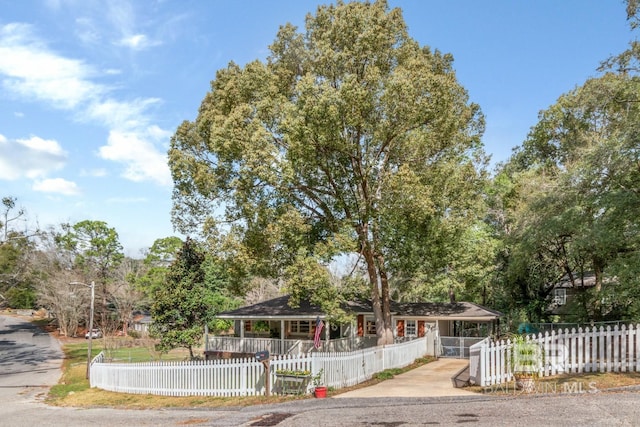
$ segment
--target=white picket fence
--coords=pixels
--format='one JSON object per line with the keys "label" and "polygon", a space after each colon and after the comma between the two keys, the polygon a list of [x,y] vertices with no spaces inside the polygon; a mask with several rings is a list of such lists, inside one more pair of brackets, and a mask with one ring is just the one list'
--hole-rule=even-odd
{"label": "white picket fence", "polygon": [[[119,363],[105,363],[102,353],[92,360],[90,371],[90,386],[116,392],[176,396],[200,395],[213,396],[248,396],[265,394],[265,370],[263,364],[253,358],[179,362]],[[403,367],[426,355],[428,348],[433,348],[434,335],[429,334],[425,337],[393,345],[383,346],[350,352],[330,353],[315,353],[296,355],[272,356],[270,363],[270,382],[272,391],[276,391],[277,382],[276,371],[281,370],[308,370],[314,375],[323,370],[322,381],[324,385],[335,388],[347,387],[368,380],[376,373],[386,369]]]}
{"label": "white picket fence", "polygon": [[[541,346],[543,355],[538,374],[543,377],[566,373],[613,372],[640,372],[640,324],[636,325],[628,325],[586,328],[575,328],[530,335],[526,338],[532,342],[536,342]],[[490,339],[486,339],[471,347],[470,368],[471,382],[482,386],[501,384],[512,380],[511,363],[511,348],[514,344],[507,340],[494,341]]]}

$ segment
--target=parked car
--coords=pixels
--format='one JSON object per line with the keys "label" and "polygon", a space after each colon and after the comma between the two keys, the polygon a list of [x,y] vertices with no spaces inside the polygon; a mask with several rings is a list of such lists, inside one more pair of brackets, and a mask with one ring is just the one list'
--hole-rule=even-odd
{"label": "parked car", "polygon": [[93,330],[89,332],[89,331],[85,334],[85,338],[87,339],[91,337],[92,339],[97,338],[101,338],[102,336],[102,332],[98,329],[93,329]]}

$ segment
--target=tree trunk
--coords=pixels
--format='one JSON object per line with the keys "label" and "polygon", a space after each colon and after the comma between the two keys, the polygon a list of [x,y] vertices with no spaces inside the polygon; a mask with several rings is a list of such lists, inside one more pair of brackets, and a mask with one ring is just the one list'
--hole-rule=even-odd
{"label": "tree trunk", "polygon": [[594,271],[595,277],[595,289],[597,293],[601,293],[600,292],[602,288],[602,282],[603,268],[602,263],[599,257],[594,257],[593,262]]}
{"label": "tree trunk", "polygon": [[378,339],[378,345],[392,344],[394,340],[393,331],[391,324],[390,305],[389,288],[386,272],[384,268],[382,256],[374,253],[371,243],[367,237],[367,229],[365,225],[359,232],[363,256],[367,266],[367,271],[371,287],[372,306],[376,327],[376,332]]}
{"label": "tree trunk", "polygon": [[377,254],[376,258],[377,264],[377,268],[380,279],[382,303],[382,316],[384,327],[382,334],[378,333],[378,345],[393,344],[394,340],[393,328],[391,319],[390,300],[390,293],[388,279],[384,263],[384,258],[381,254]]}

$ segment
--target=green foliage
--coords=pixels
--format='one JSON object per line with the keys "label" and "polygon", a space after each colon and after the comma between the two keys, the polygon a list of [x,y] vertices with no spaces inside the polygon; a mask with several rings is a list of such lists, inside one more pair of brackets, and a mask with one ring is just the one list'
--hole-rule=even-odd
{"label": "green foliage", "polygon": [[[628,74],[607,73],[599,77],[588,80],[584,85],[561,97],[558,102],[540,114],[540,121],[532,130],[523,147],[516,152],[507,169],[518,193],[517,202],[510,209],[511,228],[506,239],[508,250],[504,277],[515,299],[521,298],[520,304],[530,306],[533,317],[542,317],[552,284],[566,275],[576,283],[589,271],[596,275],[596,286],[589,302],[585,302],[578,320],[601,320],[619,316],[628,317],[636,313],[631,295],[638,290],[636,260],[640,245],[640,236],[637,219],[640,214],[640,172],[637,167],[640,157],[637,141],[640,120],[640,79]],[[615,278],[619,285],[607,297],[604,287],[605,280]]]}
{"label": "green foliage", "polygon": [[136,339],[137,338],[141,338],[141,333],[138,331],[132,329],[128,329],[127,331],[127,335],[132,338]]}
{"label": "green foliage", "polygon": [[276,375],[296,376],[303,377],[309,377],[312,373],[308,370],[296,370],[280,369],[276,371]]}
{"label": "green foliage", "polygon": [[409,37],[400,9],[389,9],[386,1],[340,3],[335,6],[321,6],[307,18],[304,32],[289,24],[281,27],[266,62],[254,61],[243,67],[233,63],[218,71],[194,122],[183,121],[172,138],[169,159],[174,182],[172,222],[184,234],[200,232],[228,266],[229,276],[239,291],[252,277],[287,278],[287,288],[297,299],[305,294],[318,296],[324,306],[340,301],[324,270],[330,261],[346,254],[359,254],[369,286],[369,298],[375,303],[381,341],[392,339],[388,275],[414,272],[427,263],[460,249],[457,243],[466,228],[476,221],[485,160],[479,142],[485,123],[477,105],[470,103],[466,91],[457,82],[450,55],[421,46]]}
{"label": "green foliage", "polygon": [[316,387],[320,386],[324,383],[323,382],[322,378],[324,374],[324,370],[322,367],[316,374],[311,377],[313,385]]}
{"label": "green foliage", "polygon": [[219,312],[233,307],[234,301],[226,296],[221,280],[211,276],[211,271],[216,271],[217,267],[212,264],[212,260],[207,258],[199,244],[195,241],[188,238],[184,243],[175,260],[168,269],[164,286],[156,289],[153,295],[153,302],[151,308],[151,315],[153,319],[151,326],[151,332],[160,338],[159,349],[165,351],[178,347],[188,348],[193,359],[193,347],[199,344],[204,332],[204,325],[211,325],[216,326],[215,315]]}
{"label": "green foliage", "polygon": [[110,272],[122,261],[124,257],[122,245],[120,244],[118,235],[115,229],[109,227],[104,221],[97,221],[85,220],[72,225],[67,224],[63,225],[64,233],[57,235],[57,241],[61,249],[65,249],[71,252],[75,255],[75,263],[86,270],[90,274],[96,275],[102,279],[108,277]]}
{"label": "green foliage", "polygon": [[34,248],[34,244],[24,232],[16,230],[12,223],[18,220],[26,213],[22,208],[16,209],[17,198],[10,196],[4,196],[1,201],[4,208],[0,218],[0,306],[6,304],[14,308],[33,308],[35,301],[35,296],[33,288],[33,277],[36,273],[29,263],[29,258]]}
{"label": "green foliage", "polygon": [[538,377],[541,368],[544,364],[544,353],[540,344],[535,341],[530,341],[525,335],[516,335],[511,338],[512,345],[510,348],[509,359],[511,372],[515,374],[524,375],[532,377]]}
{"label": "green foliage", "polygon": [[373,375],[373,378],[379,380],[386,380],[391,379],[405,371],[401,368],[393,368],[391,369],[387,369],[381,372],[377,373]]}
{"label": "green foliage", "polygon": [[170,265],[175,259],[183,243],[181,239],[177,237],[165,237],[167,238],[156,239],[146,255],[143,262],[144,268],[142,274],[136,275],[131,275],[127,278],[133,285],[137,289],[143,292],[150,299],[157,289],[161,288],[165,280]]}
{"label": "green foliage", "polygon": [[33,287],[28,284],[23,285],[14,287],[8,290],[4,295],[6,299],[9,306],[13,308],[32,309],[36,307],[37,296],[35,291]]}

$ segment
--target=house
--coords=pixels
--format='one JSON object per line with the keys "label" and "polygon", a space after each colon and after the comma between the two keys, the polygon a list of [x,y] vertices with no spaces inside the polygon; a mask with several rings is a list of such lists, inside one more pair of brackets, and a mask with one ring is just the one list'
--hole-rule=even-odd
{"label": "house", "polygon": [[[216,317],[234,322],[234,337],[207,337],[206,351],[211,355],[218,356],[222,353],[239,353],[248,354],[265,349],[277,354],[306,352],[314,350],[314,340],[317,322],[322,322],[320,351],[344,351],[349,349],[373,346],[377,343],[376,327],[371,302],[365,301],[352,301],[345,304],[343,308],[354,316],[354,322],[333,325],[321,308],[302,299],[298,307],[290,307],[289,302],[290,296],[285,295],[252,305],[221,313]],[[455,337],[485,337],[496,330],[502,313],[468,302],[436,303],[432,302],[412,303],[403,303],[391,302],[392,322],[394,326],[394,338],[398,341],[423,337],[431,331],[439,335]]]}
{"label": "house", "polygon": [[[573,274],[573,281],[568,275],[564,275],[558,282],[551,285],[549,303],[547,307],[547,312],[561,321],[572,321],[575,316],[576,303],[580,302],[579,297],[592,289],[596,288],[596,275],[592,272],[586,272],[582,274],[578,273]],[[615,286],[617,279],[613,278],[605,277],[602,281],[603,288],[610,286]],[[606,299],[602,298],[602,303],[606,304]]]}
{"label": "house", "polygon": [[129,328],[133,330],[142,335],[148,335],[149,331],[149,326],[152,322],[152,319],[149,313],[136,311],[138,312],[133,312],[133,316]]}

